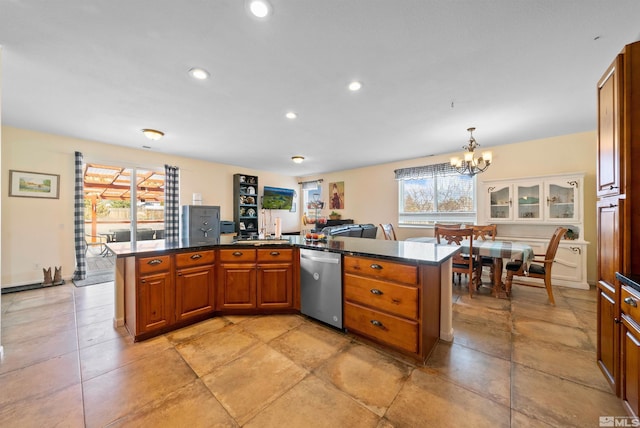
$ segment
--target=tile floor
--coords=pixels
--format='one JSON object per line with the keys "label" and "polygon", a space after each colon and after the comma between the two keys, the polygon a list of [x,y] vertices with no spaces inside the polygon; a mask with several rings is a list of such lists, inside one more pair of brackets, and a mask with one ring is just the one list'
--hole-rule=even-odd
{"label": "tile floor", "polygon": [[610,391],[595,363],[596,325],[595,292],[556,288],[557,307],[548,306],[545,290],[516,286],[512,301],[494,299],[486,291],[469,300],[465,287],[454,287],[454,342],[440,342],[424,367],[365,345],[332,329],[296,315],[260,317],[229,316],[216,318],[140,343],[134,343],[123,328],[113,329],[113,282],[80,288],[70,285],[2,295],[2,341],[6,354],[0,365],[0,427],[104,426],[211,427],[432,427],[457,426],[488,427],[597,427],[599,415],[626,415],[620,402]]}

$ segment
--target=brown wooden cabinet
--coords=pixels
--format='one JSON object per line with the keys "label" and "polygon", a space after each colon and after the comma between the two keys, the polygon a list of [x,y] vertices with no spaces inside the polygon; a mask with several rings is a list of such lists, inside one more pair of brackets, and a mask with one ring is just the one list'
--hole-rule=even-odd
{"label": "brown wooden cabinet", "polygon": [[257,252],[257,292],[256,299],[258,308],[293,308],[293,300],[294,283],[293,277],[294,273],[293,258],[294,249],[259,249]]}
{"label": "brown wooden cabinet", "polygon": [[215,304],[214,293],[215,288],[214,273],[215,250],[201,251],[179,253],[175,255],[176,274],[175,279],[175,293],[176,323],[214,313]]}
{"label": "brown wooden cabinet", "polygon": [[218,310],[283,309],[293,309],[295,300],[294,291],[294,274],[296,270],[294,264],[295,249],[291,248],[283,248],[271,249],[263,248],[261,249],[220,249],[220,258],[221,262],[218,292]]}
{"label": "brown wooden cabinet", "polygon": [[347,330],[355,332],[378,342],[392,347],[402,352],[412,354],[422,360],[426,359],[437,339],[439,332],[439,308],[428,308],[424,305],[431,299],[439,299],[439,283],[428,283],[422,279],[421,267],[415,265],[355,256],[345,256],[343,261],[344,279],[344,326]]}
{"label": "brown wooden cabinet", "polygon": [[[621,303],[624,299],[620,283],[615,276],[616,272],[631,274],[640,274],[640,192],[640,170],[633,167],[632,160],[640,158],[640,99],[637,95],[640,91],[640,41],[626,46],[605,72],[597,85],[598,114],[597,169],[597,231],[598,235],[597,250],[598,324],[597,357],[599,366],[615,393],[624,397],[636,394],[630,389],[637,388],[628,377],[629,373],[638,373],[640,360],[631,358],[632,342],[639,337],[627,316],[623,317]],[[637,403],[628,407],[637,413]],[[624,349],[629,349],[625,358]]]}
{"label": "brown wooden cabinet", "polygon": [[256,307],[256,249],[222,249],[220,252],[220,264],[218,285],[217,310],[241,310],[251,309]]}
{"label": "brown wooden cabinet", "polygon": [[136,310],[135,329],[135,336],[160,330],[170,325],[173,321],[173,277],[171,256],[157,256],[137,259],[138,278],[137,283],[137,294],[135,302]]}

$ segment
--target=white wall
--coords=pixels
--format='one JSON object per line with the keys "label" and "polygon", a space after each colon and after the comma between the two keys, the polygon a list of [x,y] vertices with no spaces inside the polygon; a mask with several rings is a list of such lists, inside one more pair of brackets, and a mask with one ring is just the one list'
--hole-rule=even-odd
{"label": "white wall", "polygon": [[[480,180],[517,178],[579,172],[585,173],[584,190],[585,201],[584,239],[590,242],[587,252],[588,270],[587,274],[589,283],[594,284],[596,276],[596,211],[595,207],[596,159],[596,131],[587,132],[493,147],[482,146],[483,150],[491,150],[493,154],[493,164],[487,171],[478,176]],[[393,223],[399,239],[432,234],[431,230],[415,227],[398,228],[398,185],[394,178],[394,169],[448,162],[453,153],[379,165],[369,167],[304,177],[302,181],[323,179],[322,198],[328,203],[329,182],[345,181],[345,209],[339,211],[343,218],[350,218],[359,223]],[[325,208],[322,213],[327,214],[331,211]],[[377,237],[381,237],[380,230]]]}
{"label": "white wall", "polygon": [[[10,169],[60,174],[60,199],[43,199],[8,197],[8,184],[2,184],[2,208],[1,243],[3,250],[1,260],[1,287],[8,287],[41,282],[43,278],[42,267],[63,266],[63,277],[69,280],[75,268],[73,225],[74,151],[83,152],[85,162],[93,162],[114,165],[147,167],[152,166],[175,165],[180,168],[181,192],[181,204],[191,204],[193,193],[202,193],[203,204],[220,206],[222,220],[233,220],[232,190],[234,173],[252,174],[259,176],[260,194],[264,185],[298,189],[296,178],[261,171],[173,156],[146,150],[138,150],[9,127],[2,127],[2,177],[8,177]],[[283,232],[298,231],[300,214],[279,210],[271,214],[282,218]]]}
{"label": "white wall", "polygon": [[[397,223],[398,186],[394,178],[394,169],[448,161],[451,154],[415,159],[306,177],[300,179],[227,165],[165,155],[161,153],[123,148],[105,144],[7,127],[2,127],[2,176],[7,178],[9,169],[55,173],[61,175],[61,196],[59,200],[44,200],[25,198],[9,198],[6,184],[2,184],[2,287],[34,283],[42,281],[42,267],[62,265],[65,278],[71,277],[75,266],[73,247],[73,154],[76,149],[84,153],[85,161],[131,166],[176,165],[181,168],[181,200],[186,204],[191,202],[193,193],[202,193],[203,204],[220,205],[222,219],[232,219],[232,177],[234,173],[254,174],[259,176],[260,186],[269,185],[298,189],[297,182],[322,178],[323,196],[327,206],[322,213],[326,216],[330,211],[328,207],[329,183],[340,181],[345,182],[345,209],[339,210],[343,218],[351,218],[360,223]],[[596,212],[595,207],[596,131],[582,133],[493,147],[493,165],[480,177],[485,180],[494,179],[517,178],[575,172],[585,172],[585,228],[584,239],[591,242],[588,249],[588,281],[595,283]],[[304,210],[298,197],[296,214],[278,210],[277,215],[283,219],[283,231],[298,231],[300,226],[299,222]],[[420,228],[397,228],[398,239],[432,233]]]}

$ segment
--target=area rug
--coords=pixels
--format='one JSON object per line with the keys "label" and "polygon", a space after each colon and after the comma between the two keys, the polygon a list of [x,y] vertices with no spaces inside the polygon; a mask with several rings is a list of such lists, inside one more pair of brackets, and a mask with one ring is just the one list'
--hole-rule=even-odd
{"label": "area rug", "polygon": [[88,275],[84,280],[73,280],[74,285],[77,287],[81,287],[86,286],[108,282],[114,281],[114,274],[113,270],[108,270],[110,271],[93,272]]}

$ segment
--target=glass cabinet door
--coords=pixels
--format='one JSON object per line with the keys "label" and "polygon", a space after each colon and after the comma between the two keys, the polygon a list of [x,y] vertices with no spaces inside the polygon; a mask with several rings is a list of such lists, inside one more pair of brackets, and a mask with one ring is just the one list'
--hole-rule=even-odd
{"label": "glass cabinet door", "polygon": [[496,186],[488,186],[486,189],[488,195],[489,205],[489,211],[488,215],[490,220],[511,220],[513,216],[512,211],[512,185],[498,185]]}
{"label": "glass cabinet door", "polygon": [[546,218],[549,220],[567,221],[568,220],[577,220],[579,216],[579,210],[577,206],[579,199],[577,195],[578,187],[578,182],[572,180],[568,181],[560,181],[548,182],[546,186]]}
{"label": "glass cabinet door", "polygon": [[515,186],[516,192],[516,220],[539,221],[542,219],[541,201],[541,188],[540,184],[534,184],[528,185],[524,183]]}

